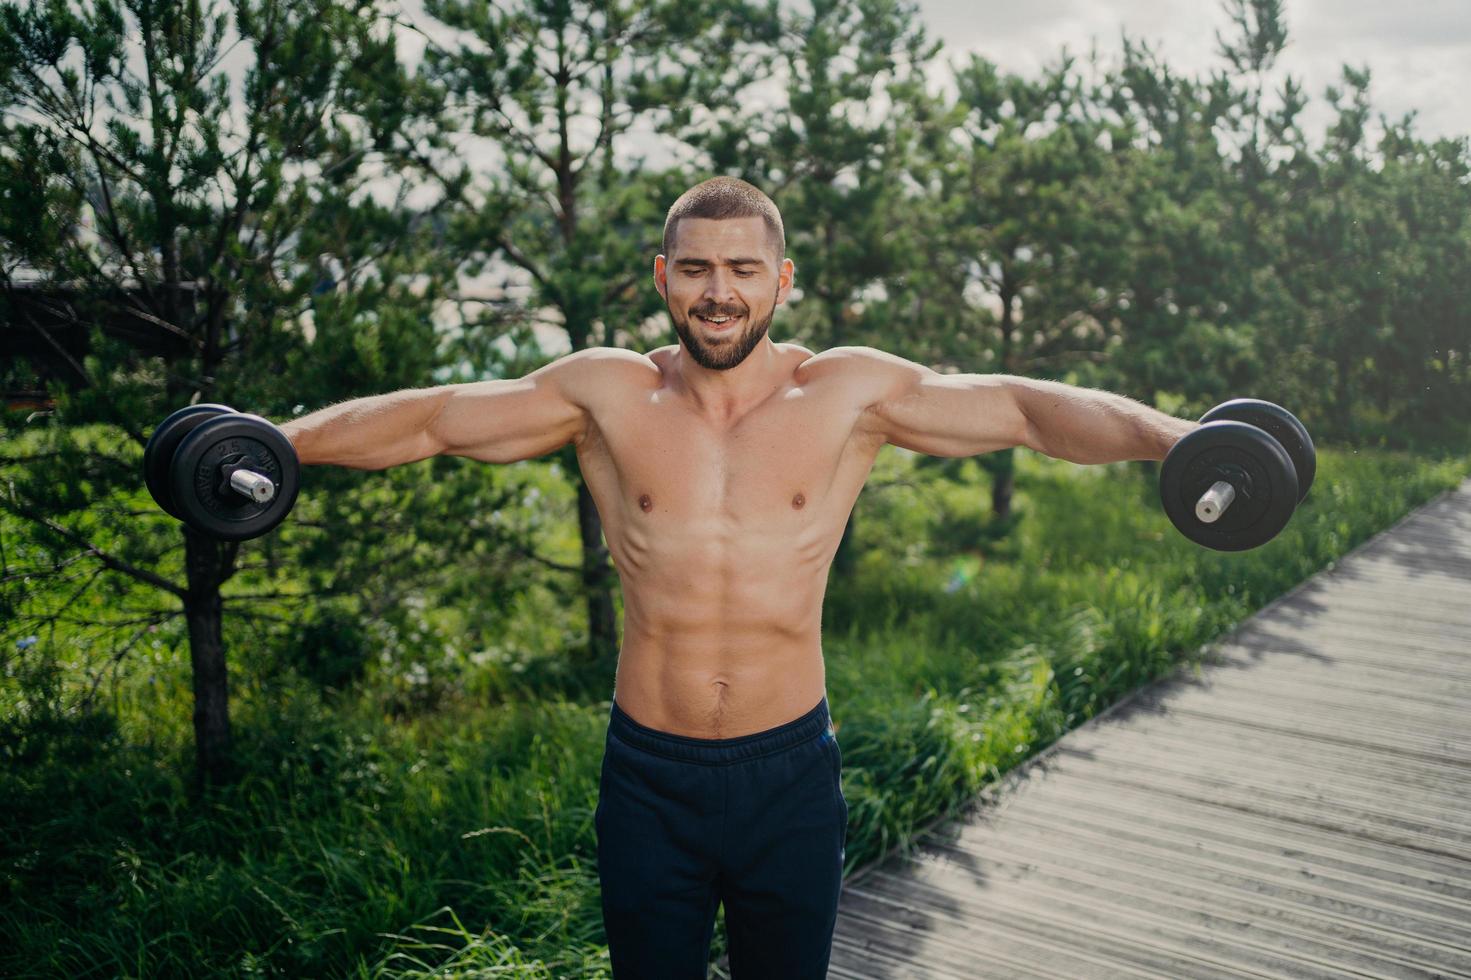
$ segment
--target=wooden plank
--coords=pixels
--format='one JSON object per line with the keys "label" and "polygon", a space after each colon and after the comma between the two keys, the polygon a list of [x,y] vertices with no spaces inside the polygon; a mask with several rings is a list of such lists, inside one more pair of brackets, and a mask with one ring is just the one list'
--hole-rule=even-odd
{"label": "wooden plank", "polygon": [[1461,712],[1461,718],[1471,717],[1471,679],[1428,687],[1418,678],[1397,667],[1387,668],[1375,663],[1352,666],[1341,664],[1326,665],[1270,663],[1244,668],[1228,661],[1215,663],[1209,679],[1202,681],[1221,691],[1312,691],[1334,696],[1373,697],[1410,708],[1423,706],[1439,711]]}
{"label": "wooden plank", "polygon": [[1460,576],[1442,576],[1425,572],[1414,574],[1406,572],[1398,565],[1357,561],[1349,567],[1340,566],[1320,574],[1323,587],[1350,585],[1382,593],[1402,592],[1408,590],[1427,595],[1434,599],[1450,601],[1464,588],[1465,579]]}
{"label": "wooden plank", "polygon": [[[1355,944],[1375,949],[1375,969],[1388,974],[1397,970],[1432,971],[1454,966],[1458,951],[1343,915],[1305,910],[1303,906],[1268,894],[1199,886],[1187,876],[1167,874],[1143,862],[1107,860],[1088,850],[1053,848],[1044,842],[1001,845],[969,842],[963,847],[930,847],[906,860],[903,879],[890,875],[884,881],[923,881],[941,890],[983,895],[986,901],[1009,910],[1034,907],[1045,916],[1048,911],[1076,907],[1089,919],[1102,922],[1139,942],[1148,942],[1160,933],[1172,934],[1197,956],[1205,948],[1222,968],[1243,972],[1280,971],[1302,960],[1314,964],[1357,959]],[[1211,936],[1212,945],[1203,948],[1194,941],[1197,930]],[[986,885],[978,890],[971,883],[978,872],[985,875]]]}
{"label": "wooden plank", "polygon": [[1017,812],[1003,834],[973,833],[969,826],[953,836],[957,846],[996,838],[1008,849],[1031,843],[1060,852],[1070,850],[1103,859],[1122,855],[1123,863],[1154,868],[1158,873],[1187,875],[1202,888],[1244,889],[1253,895],[1290,893],[1302,905],[1342,912],[1349,907],[1364,921],[1383,921],[1453,946],[1465,946],[1466,879],[1464,862],[1401,848],[1338,828],[1326,830],[1261,814],[1231,814],[1195,801],[1120,794],[1104,803],[1069,780],[1059,795],[1036,807]]}
{"label": "wooden plank", "polygon": [[842,900],[846,945],[850,951],[877,952],[884,956],[903,956],[949,976],[972,977],[977,966],[988,963],[1004,977],[1019,969],[1041,971],[1043,976],[1068,976],[1086,980],[1102,980],[1121,976],[1140,977],[1149,980],[1171,980],[1176,974],[1140,967],[1137,961],[1155,958],[1146,954],[1132,957],[1134,964],[1079,947],[1064,949],[1057,945],[1045,919],[1023,917],[1010,920],[998,912],[978,909],[971,929],[959,934],[937,928],[943,920],[930,909],[909,897],[896,898],[870,889],[867,881],[862,887],[845,887]]}
{"label": "wooden plank", "polygon": [[[1471,797],[1471,775],[1442,781],[1430,777],[1403,781],[1391,766],[1381,765],[1368,766],[1348,752],[1335,753],[1320,747],[1309,757],[1286,757],[1271,751],[1271,738],[1234,739],[1209,745],[1193,740],[1162,738],[1156,733],[1144,733],[1131,729],[1110,731],[1106,737],[1067,740],[1056,753],[1063,758],[1074,756],[1108,765],[1146,764],[1178,774],[1193,773],[1228,782],[1235,787],[1295,788],[1306,795],[1375,807],[1391,800],[1397,812],[1417,813],[1466,827],[1466,800]],[[1258,746],[1262,750],[1253,758],[1245,754]]]}
{"label": "wooden plank", "polygon": [[1366,748],[1299,736],[1285,736],[1279,732],[1266,732],[1227,720],[1180,715],[1139,717],[1129,726],[1130,730],[1182,752],[1201,751],[1218,759],[1226,756],[1284,760],[1304,767],[1330,765],[1337,760],[1346,766],[1362,767],[1363,772],[1385,774],[1417,793],[1441,787],[1453,798],[1460,794],[1469,775],[1465,767],[1412,758],[1385,745]]}
{"label": "wooden plank", "polygon": [[[1054,809],[1025,823],[1026,832],[967,835],[954,841],[927,840],[922,849],[904,859],[911,863],[961,851],[967,863],[983,862],[988,875],[1011,875],[1019,881],[1045,868],[1062,877],[1091,876],[1122,890],[1132,888],[1192,895],[1218,909],[1257,907],[1301,923],[1316,923],[1315,928],[1334,928],[1333,923],[1352,925],[1356,928],[1396,932],[1430,946],[1465,951],[1465,938],[1459,906],[1451,902],[1423,917],[1419,904],[1405,906],[1419,894],[1413,877],[1400,884],[1359,872],[1371,867],[1340,856],[1312,854],[1284,848],[1281,860],[1260,860],[1261,868],[1245,875],[1239,858],[1255,861],[1264,856],[1251,839],[1226,838],[1157,817],[1142,825],[1152,830],[1141,838],[1117,837],[1110,822],[1090,824],[1088,815],[1076,814],[1061,820]],[[1347,912],[1343,899],[1350,895],[1356,904]],[[1126,825],[1125,830],[1137,834],[1141,827]],[[1129,845],[1143,839],[1148,847]]]}
{"label": "wooden plank", "polygon": [[1335,687],[1325,683],[1299,682],[1295,684],[1261,683],[1259,678],[1239,679],[1214,671],[1211,676],[1191,684],[1171,688],[1171,697],[1188,692],[1219,705],[1261,706],[1281,710],[1290,706],[1302,709],[1311,715],[1340,718],[1369,717],[1386,722],[1397,728],[1442,728],[1454,732],[1471,717],[1471,702],[1453,699],[1393,695],[1377,689]]}
{"label": "wooden plank", "polygon": [[1210,772],[1176,773],[1164,766],[1144,763],[1113,765],[1108,760],[1086,759],[1087,764],[1075,770],[1077,778],[1103,784],[1102,792],[1111,793],[1132,789],[1152,794],[1167,794],[1187,799],[1212,800],[1232,795],[1255,812],[1274,814],[1318,826],[1351,822],[1354,826],[1390,839],[1402,839],[1444,852],[1462,855],[1471,862],[1471,829],[1460,825],[1455,815],[1431,814],[1381,804],[1375,805],[1340,794],[1327,797],[1258,780],[1242,784]]}
{"label": "wooden plank", "polygon": [[1264,643],[1288,645],[1295,641],[1305,650],[1325,650],[1342,643],[1359,649],[1380,652],[1382,662],[1411,664],[1420,663],[1451,671],[1460,676],[1471,661],[1466,636],[1451,631],[1407,625],[1393,627],[1383,626],[1349,617],[1336,617],[1318,622],[1273,617],[1270,621],[1258,621],[1238,630],[1232,641],[1236,643]]}
{"label": "wooden plank", "polygon": [[1336,660],[1412,670],[1422,670],[1428,674],[1463,681],[1467,679],[1466,664],[1468,658],[1459,644],[1405,633],[1396,637],[1375,635],[1366,630],[1320,624],[1310,629],[1296,628],[1283,622],[1240,630],[1222,644],[1223,655],[1258,659],[1276,658],[1280,655],[1299,655],[1329,664]]}
{"label": "wooden plank", "polygon": [[[1325,578],[1297,594],[1294,599],[1333,609],[1346,604],[1359,609],[1400,609],[1405,593],[1402,589],[1388,589],[1358,580],[1341,579],[1335,580]],[[1471,628],[1471,608],[1467,608],[1463,588],[1431,589],[1418,584],[1413,587],[1413,612],[1431,619],[1447,621]]]}
{"label": "wooden plank", "polygon": [[[1027,941],[1053,972],[1093,980],[1104,980],[1124,974],[1168,980],[1178,977],[1223,978],[1240,975],[1167,944],[1147,945],[1134,942],[1124,935],[1068,917],[1060,917],[1048,909],[1009,903],[987,903],[967,894],[946,895],[911,879],[912,887],[896,889],[885,881],[893,876],[882,869],[854,888],[844,888],[843,905],[868,909],[870,917],[885,914],[913,930],[911,949],[950,969],[989,959],[992,936]],[[963,915],[971,928],[960,931],[940,928],[957,914]]]}
{"label": "wooden plank", "polygon": [[1364,712],[1357,715],[1341,710],[1315,710],[1309,699],[1220,697],[1206,689],[1182,687],[1171,688],[1169,695],[1157,702],[1162,712],[1199,713],[1236,720],[1249,724],[1299,728],[1304,732],[1388,745],[1449,754],[1453,762],[1471,769],[1471,729],[1462,729],[1453,719],[1438,727],[1432,724],[1417,725],[1379,713]]}
{"label": "wooden plank", "polygon": [[1471,769],[1471,760],[1448,743],[1438,744],[1428,738],[1381,741],[1368,737],[1351,734],[1325,726],[1303,725],[1294,717],[1251,715],[1239,710],[1226,710],[1216,711],[1182,707],[1170,709],[1179,715],[1244,725],[1265,732],[1273,732],[1284,736],[1308,739],[1325,743],[1357,747],[1365,751],[1387,750],[1421,761]]}
{"label": "wooden plank", "polygon": [[1278,607],[1273,622],[1284,620],[1292,623],[1310,626],[1320,618],[1330,618],[1334,624],[1365,625],[1375,632],[1396,635],[1403,631],[1416,635],[1454,638],[1462,643],[1461,651],[1466,652],[1471,641],[1471,627],[1464,616],[1454,620],[1438,617],[1418,606],[1414,596],[1403,593],[1385,597],[1385,602],[1366,608],[1363,603],[1343,602],[1329,604],[1321,599],[1315,600],[1300,595]]}

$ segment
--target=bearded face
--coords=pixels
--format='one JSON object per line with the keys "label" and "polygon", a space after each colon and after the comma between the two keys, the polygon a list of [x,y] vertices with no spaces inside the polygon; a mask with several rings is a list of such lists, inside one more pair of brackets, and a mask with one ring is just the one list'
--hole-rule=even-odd
{"label": "bearded face", "polygon": [[679,340],[695,363],[709,370],[728,370],[743,362],[767,334],[777,305],[781,304],[790,288],[793,268],[790,260],[779,260],[763,219],[757,217],[719,220],[694,218],[680,219],[673,256],[656,258],[656,284],[663,277],[663,295]]}
{"label": "bearded face", "polygon": [[740,364],[768,333],[776,305],[776,292],[774,288],[765,303],[766,315],[753,322],[749,308],[740,305],[702,304],[684,314],[666,300],[677,335],[693,360],[702,367],[711,370],[727,370]]}

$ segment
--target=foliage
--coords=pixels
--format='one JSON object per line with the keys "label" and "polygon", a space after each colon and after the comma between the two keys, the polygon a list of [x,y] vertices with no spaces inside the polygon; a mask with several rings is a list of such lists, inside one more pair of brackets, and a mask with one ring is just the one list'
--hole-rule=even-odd
{"label": "foliage", "polygon": [[[153,661],[153,676],[121,676],[104,713],[76,708],[46,647],[6,641],[0,735],[0,792],[11,816],[0,833],[0,972],[10,975],[412,976],[496,968],[520,976],[608,976],[598,900],[592,818],[608,703],[600,693],[565,700],[549,689],[485,689],[479,676],[498,664],[467,661],[434,711],[394,714],[395,680],[376,670],[329,700],[294,670],[244,676],[236,691],[244,779],[193,799],[180,776],[189,751],[187,727],[157,723],[180,715],[190,690],[181,652]],[[1467,476],[1466,461],[1433,463],[1391,454],[1325,452],[1315,489],[1278,541],[1238,556],[1204,552],[1174,534],[1152,500],[1153,487],[1129,465],[1081,468],[1022,453],[1015,555],[929,556],[923,547],[953,510],[974,509],[974,497],[897,450],[886,450],[863,507],[859,574],[835,584],[823,610],[829,693],[844,757],[844,791],[850,805],[849,872],[971,799],[977,790],[1138,685],[1196,658],[1201,645],[1427,497]],[[538,641],[535,662],[566,659],[557,643]]]}

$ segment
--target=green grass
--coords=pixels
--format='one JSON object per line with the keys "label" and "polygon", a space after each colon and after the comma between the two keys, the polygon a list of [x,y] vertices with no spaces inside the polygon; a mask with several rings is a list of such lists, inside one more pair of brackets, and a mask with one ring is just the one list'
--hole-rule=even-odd
{"label": "green grass", "polygon": [[[518,697],[509,681],[483,678],[505,665],[471,664],[434,711],[387,713],[384,691],[368,684],[325,701],[311,683],[289,672],[264,677],[242,670],[233,708],[244,779],[200,798],[190,796],[188,661],[157,656],[128,673],[114,712],[80,715],[26,709],[18,658],[7,660],[0,736],[0,974],[8,976],[538,977],[606,976],[592,822],[608,704]],[[1160,512],[1152,478],[1137,464],[1083,468],[1024,454],[1019,461],[1017,507],[1024,516],[1010,536],[977,550],[947,551],[954,543],[987,538],[984,482],[969,459],[953,484],[889,449],[859,507],[860,566],[852,579],[833,581],[823,610],[829,696],[844,755],[844,790],[850,806],[848,870],[872,860],[1136,686],[1166,673],[1252,611],[1469,473],[1466,460],[1434,462],[1399,455],[1322,452],[1317,484],[1287,530],[1268,546],[1234,556],[1204,551],[1179,538]],[[550,647],[524,670],[533,675],[563,655]]]}

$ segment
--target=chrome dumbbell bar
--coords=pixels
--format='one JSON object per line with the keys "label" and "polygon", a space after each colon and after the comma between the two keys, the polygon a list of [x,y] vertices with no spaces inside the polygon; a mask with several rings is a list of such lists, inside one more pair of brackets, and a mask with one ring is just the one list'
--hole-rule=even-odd
{"label": "chrome dumbbell bar", "polygon": [[270,479],[254,471],[243,469],[237,469],[229,476],[229,482],[232,489],[259,504],[264,504],[273,500],[276,494],[276,486]]}

